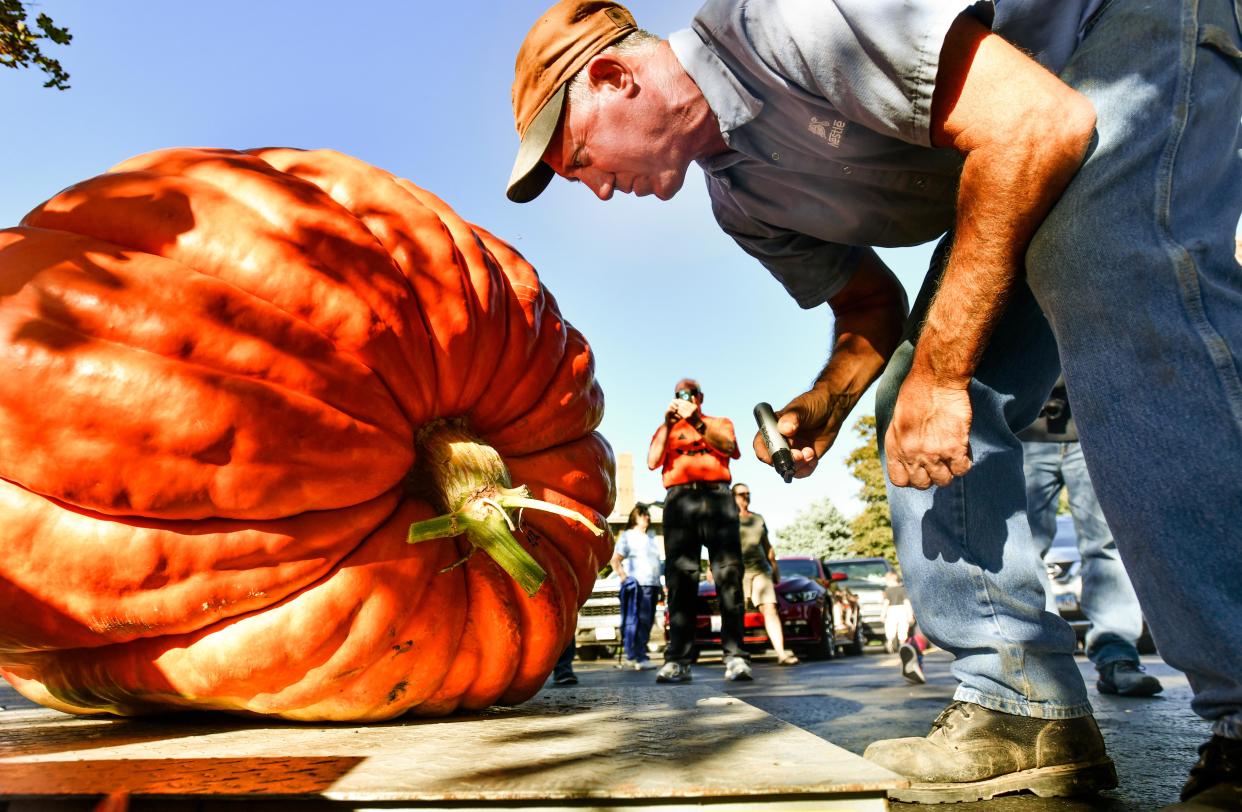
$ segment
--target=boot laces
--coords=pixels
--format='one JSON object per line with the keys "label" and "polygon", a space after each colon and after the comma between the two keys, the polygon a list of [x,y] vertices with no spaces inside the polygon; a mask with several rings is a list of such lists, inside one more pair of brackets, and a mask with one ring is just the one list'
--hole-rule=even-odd
{"label": "boot laces", "polygon": [[956,717],[960,716],[965,720],[970,719],[973,715],[967,703],[960,701],[953,701],[942,711],[932,724],[929,735],[939,729],[952,730],[955,726]]}

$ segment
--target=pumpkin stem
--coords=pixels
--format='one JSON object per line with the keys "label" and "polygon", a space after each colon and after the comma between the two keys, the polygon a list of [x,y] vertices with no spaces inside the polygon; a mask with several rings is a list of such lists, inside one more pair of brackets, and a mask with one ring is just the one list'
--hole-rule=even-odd
{"label": "pumpkin stem", "polygon": [[[553,513],[576,521],[584,525],[596,536],[602,536],[604,531],[579,512],[548,502],[530,498],[528,489],[522,488],[516,489],[513,495],[503,496],[498,500],[499,504],[508,508],[513,508],[538,510]],[[522,493],[516,493],[519,489]]]}
{"label": "pumpkin stem", "polygon": [[430,490],[446,514],[411,524],[406,541],[413,543],[464,534],[469,542],[489,555],[532,597],[538,591],[547,574],[517,540],[514,534],[518,529],[509,513],[510,509],[534,509],[555,513],[582,523],[598,536],[604,533],[579,512],[533,498],[524,486],[512,487],[508,470],[499,454],[472,434],[461,420],[434,420],[419,431],[417,442],[422,452],[422,473],[429,480]]}

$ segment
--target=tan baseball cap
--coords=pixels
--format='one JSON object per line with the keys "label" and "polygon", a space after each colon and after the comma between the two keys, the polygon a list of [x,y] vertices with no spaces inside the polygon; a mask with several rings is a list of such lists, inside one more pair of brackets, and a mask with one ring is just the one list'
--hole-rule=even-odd
{"label": "tan baseball cap", "polygon": [[561,0],[546,11],[529,31],[518,52],[512,94],[515,123],[521,142],[507,188],[507,197],[520,204],[532,200],[544,190],[555,173],[542,159],[559,123],[569,80],[596,54],[637,29],[633,16],[625,7],[609,0]]}

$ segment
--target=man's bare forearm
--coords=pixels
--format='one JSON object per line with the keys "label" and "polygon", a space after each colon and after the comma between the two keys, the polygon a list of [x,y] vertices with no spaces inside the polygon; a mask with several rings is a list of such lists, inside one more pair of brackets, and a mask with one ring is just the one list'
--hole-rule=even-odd
{"label": "man's bare forearm", "polygon": [[811,389],[823,394],[825,424],[839,426],[869,387],[878,377],[899,343],[906,316],[906,300],[899,282],[873,252],[868,250],[861,261],[856,276],[842,293],[831,302],[835,318],[833,347],[828,361]]}
{"label": "man's bare forearm", "polygon": [[912,375],[928,377],[937,386],[964,387],[972,375],[1013,287],[1024,273],[1024,258],[1030,239],[1078,169],[1094,128],[1094,111],[1088,101],[974,21],[963,19],[951,29],[945,48],[933,113],[933,143],[958,149],[965,157],[957,199],[955,242],[937,294],[927,314],[913,360]]}
{"label": "man's bare forearm", "polygon": [[723,429],[720,425],[713,423],[704,425],[700,432],[705,442],[713,448],[727,456],[732,456],[737,448],[736,439],[733,432],[726,425]]}
{"label": "man's bare forearm", "polygon": [[662,464],[668,435],[668,425],[664,424],[657,431],[653,439],[649,448],[648,463],[649,469],[654,470]]}
{"label": "man's bare forearm", "polygon": [[959,193],[957,230],[953,247],[937,293],[927,313],[915,351],[911,375],[926,375],[938,386],[965,387],[976,368],[992,332],[1008,303],[1010,292],[1024,274],[1024,257],[1030,239],[1076,169],[1082,153],[1078,151],[1046,160],[1042,172],[1031,170],[1042,162],[1011,153],[1000,157],[974,152],[966,160]]}
{"label": "man's bare forearm", "polygon": [[[900,342],[907,313],[905,292],[898,280],[871,249],[863,249],[855,272],[845,287],[829,300],[835,320],[831,355],[810,390],[795,397],[781,411],[778,421],[779,431],[789,439],[797,477],[808,476],[835,441],[845,419],[873,381],[877,378]],[[761,435],[755,434],[754,445],[756,455],[762,461],[771,462]]]}

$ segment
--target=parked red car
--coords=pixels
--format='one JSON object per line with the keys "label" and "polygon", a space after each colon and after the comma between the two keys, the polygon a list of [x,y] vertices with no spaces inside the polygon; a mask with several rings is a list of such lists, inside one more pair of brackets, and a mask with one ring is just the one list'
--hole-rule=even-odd
{"label": "parked red car", "polygon": [[[853,655],[862,654],[865,638],[859,620],[857,602],[848,591],[838,588],[816,558],[789,555],[778,559],[782,579],[776,586],[778,614],[781,618],[786,647],[803,659],[827,659],[842,653]],[[714,583],[704,580],[699,583],[699,609],[697,614],[693,656],[696,660],[700,652],[721,648],[721,621],[718,597]],[[743,646],[752,653],[764,653],[771,647],[761,612],[748,600],[743,621]],[[666,611],[663,621],[667,632],[668,616]]]}

